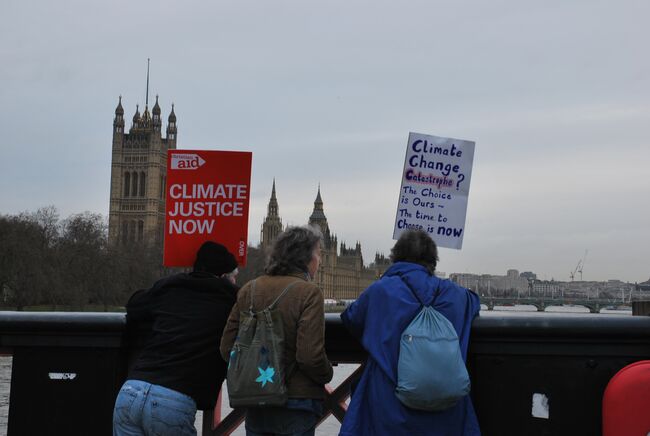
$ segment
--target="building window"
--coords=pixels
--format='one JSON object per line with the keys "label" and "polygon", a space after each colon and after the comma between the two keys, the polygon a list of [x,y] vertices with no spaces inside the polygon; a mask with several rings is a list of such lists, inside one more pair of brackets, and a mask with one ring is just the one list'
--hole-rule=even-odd
{"label": "building window", "polygon": [[122,225],[122,243],[125,244],[127,243],[128,239],[128,222],[123,222]]}
{"label": "building window", "polygon": [[128,172],[127,171],[124,175],[124,196],[127,197],[129,196],[130,184],[130,173]]}
{"label": "building window", "polygon": [[141,172],[140,175],[140,190],[139,195],[140,197],[144,197],[145,195],[145,189],[146,185],[145,180],[146,182],[146,176],[144,172]]}
{"label": "building window", "polygon": [[160,176],[160,189],[159,198],[163,199],[164,187],[163,176]]}
{"label": "building window", "polygon": [[144,221],[140,220],[139,222],[138,220],[138,241],[141,242],[143,241],[144,233]]}
{"label": "building window", "polygon": [[131,195],[135,197],[136,196],[138,195],[138,176],[137,172],[133,172],[132,175],[132,180]]}
{"label": "building window", "polygon": [[136,222],[134,221],[130,221],[129,226],[129,241],[131,242],[135,242],[136,230]]}

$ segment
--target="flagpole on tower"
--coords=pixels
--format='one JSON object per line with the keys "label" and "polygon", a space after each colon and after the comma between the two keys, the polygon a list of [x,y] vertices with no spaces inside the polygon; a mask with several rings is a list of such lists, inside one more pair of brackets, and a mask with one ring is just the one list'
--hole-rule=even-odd
{"label": "flagpole on tower", "polygon": [[148,100],[149,82],[149,74],[150,62],[150,58],[148,58],[147,61],[147,72],[146,91],[146,98],[145,107],[148,107]]}

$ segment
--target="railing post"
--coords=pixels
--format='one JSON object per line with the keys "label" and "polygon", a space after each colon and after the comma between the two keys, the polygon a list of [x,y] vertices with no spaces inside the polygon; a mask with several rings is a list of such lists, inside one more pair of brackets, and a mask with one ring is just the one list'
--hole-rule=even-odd
{"label": "railing post", "polygon": [[632,314],[635,316],[650,316],[650,301],[633,301],[632,304]]}
{"label": "railing post", "polygon": [[347,410],[346,400],[351,396],[351,387],[361,376],[366,364],[362,364],[337,387],[333,390],[328,384],[325,388],[326,393],[325,398],[323,415],[318,424],[320,424],[328,418],[330,414],[335,416],[340,423],[342,423]]}

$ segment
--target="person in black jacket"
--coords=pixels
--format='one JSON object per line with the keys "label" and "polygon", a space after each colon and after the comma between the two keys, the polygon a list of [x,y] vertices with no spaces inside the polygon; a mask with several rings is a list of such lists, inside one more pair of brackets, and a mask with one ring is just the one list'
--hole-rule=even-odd
{"label": "person in black jacket", "polygon": [[122,387],[116,400],[113,417],[113,436],[132,435],[196,435],[195,416],[197,410],[208,410],[215,407],[219,391],[225,377],[227,368],[219,353],[219,344],[227,318],[235,302],[238,289],[234,282],[238,271],[235,257],[222,245],[208,240],[198,251],[192,273],[181,273],[159,280],[152,288],[135,292],[127,304],[127,327],[131,329],[150,324],[150,333],[140,354],[129,372],[127,380]]}

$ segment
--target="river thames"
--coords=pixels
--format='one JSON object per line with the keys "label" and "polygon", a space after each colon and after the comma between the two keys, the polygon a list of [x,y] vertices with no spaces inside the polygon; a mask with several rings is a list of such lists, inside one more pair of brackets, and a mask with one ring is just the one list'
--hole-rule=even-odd
{"label": "river thames", "polygon": [[[533,306],[527,307],[514,306],[492,311],[482,310],[480,315],[488,317],[493,316],[544,316],[548,317],[567,316],[631,316],[631,311],[608,310],[604,309],[601,314],[593,315],[584,307],[549,307],[546,312],[535,312]],[[12,356],[0,356],[0,435],[6,435],[8,419]],[[331,385],[336,386],[352,373],[358,365],[348,364],[342,364],[335,367],[333,379]],[[322,425],[317,428],[316,435],[322,436],[337,435],[340,426],[335,417],[331,416]],[[228,407],[226,396],[222,409],[222,416],[226,416],[232,410]],[[201,432],[202,413],[197,414],[196,426],[200,436]],[[245,433],[243,425],[232,434],[236,436],[243,436]]]}

